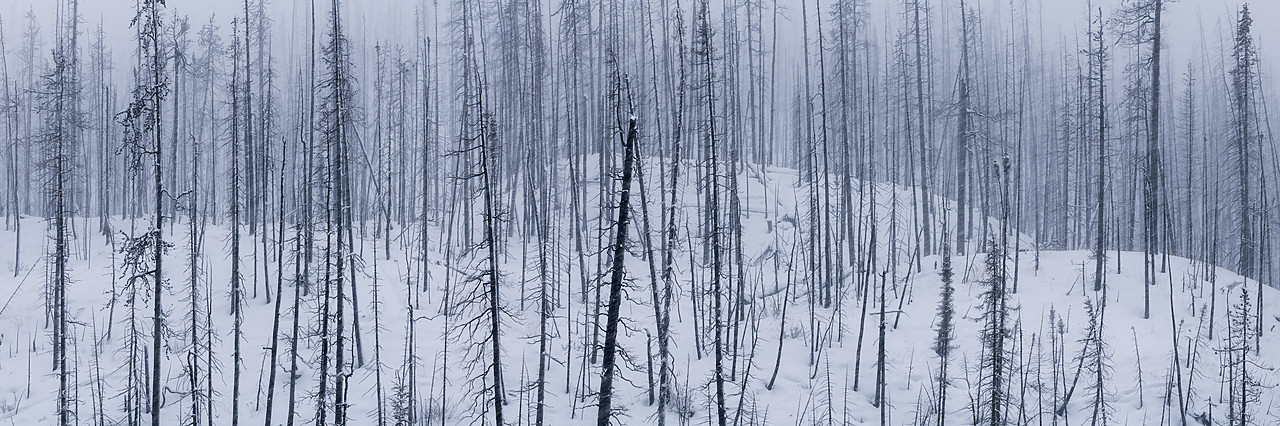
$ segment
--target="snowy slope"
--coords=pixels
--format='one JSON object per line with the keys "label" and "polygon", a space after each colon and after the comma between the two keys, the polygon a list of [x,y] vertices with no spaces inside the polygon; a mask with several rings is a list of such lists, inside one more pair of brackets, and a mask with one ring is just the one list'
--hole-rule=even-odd
{"label": "snowy slope", "polygon": [[[860,353],[857,347],[862,306],[849,285],[840,308],[811,308],[806,293],[805,265],[796,230],[807,229],[806,190],[793,170],[771,169],[743,172],[744,248],[752,302],[733,382],[727,385],[731,417],[742,406],[741,424],[880,424],[880,409],[874,406],[879,316],[867,315]],[[1174,257],[1151,291],[1151,319],[1143,319],[1141,253],[1121,253],[1120,271],[1109,262],[1104,337],[1111,352],[1105,390],[1115,424],[1167,424],[1174,412],[1165,403],[1176,326],[1184,377],[1192,382],[1191,413],[1212,413],[1216,425],[1225,413],[1219,349],[1225,346],[1227,307],[1237,302],[1244,279],[1220,268],[1212,288],[1199,263]],[[471,390],[482,385],[470,379],[466,343],[445,339],[461,336],[456,321],[439,313],[447,275],[458,273],[434,260],[429,292],[413,291],[416,254],[409,239],[395,239],[388,257],[381,240],[370,234],[357,245],[363,264],[358,273],[365,363],[352,370],[350,395],[352,424],[373,424],[379,406],[390,412],[389,394],[397,377],[402,377],[408,300],[416,300],[417,393],[423,402],[418,424],[467,424],[485,405]],[[889,424],[913,424],[928,407],[938,361],[932,350],[940,285],[938,255],[912,264],[910,189],[878,183],[879,269],[889,272],[891,259],[898,261],[897,280],[889,283],[885,335]],[[1060,339],[1067,376],[1057,378],[1060,393],[1074,376],[1086,322],[1085,300],[1100,296],[1090,290],[1093,262],[1086,252],[1022,252],[1018,257],[1018,292],[1012,296],[1010,352],[1021,359],[1018,373],[1033,385],[1014,388],[1013,420],[1049,425],[1054,395],[1049,314],[1062,320]],[[13,277],[13,230],[0,231],[0,307],[0,424],[48,424],[55,420],[57,382],[50,369],[50,343],[42,306],[44,223],[36,217],[24,219],[19,273]],[[91,424],[100,399],[109,424],[126,419],[120,394],[127,389],[124,330],[127,305],[111,302],[113,285],[120,292],[119,256],[90,222],[77,220],[78,250],[72,261],[72,317],[77,324],[74,360],[81,422]],[[563,271],[553,323],[546,404],[549,424],[592,424],[599,366],[581,363],[588,332],[574,271]],[[521,262],[523,242],[514,236],[506,245],[504,299],[508,311],[503,338],[509,416],[530,424],[532,392],[525,391],[537,365],[537,304],[519,298],[530,286]],[[673,310],[673,361],[678,404],[696,425],[714,420],[711,357],[696,345],[690,287],[706,277],[683,252],[677,268],[681,283]],[[955,256],[956,348],[952,357],[947,416],[954,425],[972,422],[970,400],[977,374],[984,255]],[[627,263],[631,285],[621,313],[627,319],[621,343],[628,355],[618,392],[623,424],[651,424],[653,419],[646,392],[646,332],[654,334],[647,262],[634,255]],[[216,358],[222,369],[215,377],[215,424],[230,423],[232,374],[228,231],[225,224],[208,228],[203,286],[211,286]],[[190,404],[183,375],[186,223],[172,226],[166,305],[171,328],[163,359],[166,382],[164,424],[179,424]],[[262,423],[267,359],[274,305],[262,288],[247,302],[240,422]],[[298,422],[314,418],[317,337],[299,346]],[[1267,288],[1260,366],[1279,365],[1277,292]],[[246,295],[253,296],[253,284],[275,286],[276,259],[270,255],[266,274],[252,260],[263,242],[245,236]],[[1274,389],[1264,389],[1252,412],[1258,425],[1280,423],[1280,402]],[[1059,424],[1089,422],[1090,396],[1078,389]],[[280,382],[288,380],[288,302],[281,334]],[[699,199],[686,184],[682,193],[684,220],[692,229]],[[273,423],[283,424],[288,385],[277,384]],[[301,323],[313,324],[317,307],[315,293],[303,298]],[[765,389],[776,361],[780,333],[784,337],[775,387]],[[1277,373],[1255,368],[1263,385],[1280,383]],[[109,317],[114,321],[112,337],[95,350],[94,336],[105,336]],[[899,202],[896,220],[889,218],[895,192]],[[429,258],[440,259],[443,249],[434,242]],[[381,347],[381,369],[374,359],[375,340]],[[285,301],[293,297],[292,283],[285,281]],[[658,217],[657,200],[650,196],[651,216]],[[1022,248],[1035,246],[1030,237],[1020,236]],[[588,182],[590,197],[598,197],[598,185]],[[857,271],[846,270],[847,283],[855,282]],[[782,327],[783,295],[790,295]],[[432,242],[442,241],[440,229],[433,228]],[[129,221],[117,220],[118,229],[130,229]],[[380,317],[373,315],[375,287]],[[1212,341],[1206,336],[1211,320],[1215,329]],[[382,373],[381,399],[375,373]],[[1170,303],[1179,321],[1169,321]],[[144,304],[138,314],[149,322]],[[1215,301],[1212,321],[1206,312]],[[899,244],[888,244],[895,231]]]}

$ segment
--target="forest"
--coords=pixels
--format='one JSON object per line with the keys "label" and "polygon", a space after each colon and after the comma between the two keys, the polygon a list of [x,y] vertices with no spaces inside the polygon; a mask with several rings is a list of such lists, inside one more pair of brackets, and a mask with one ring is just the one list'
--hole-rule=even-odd
{"label": "forest", "polygon": [[1280,147],[1274,140],[1269,18],[1280,9],[1266,1],[1116,0],[184,0],[6,0],[0,11],[0,423],[67,425],[775,425],[1280,425],[1280,314],[1272,226],[1280,221]]}

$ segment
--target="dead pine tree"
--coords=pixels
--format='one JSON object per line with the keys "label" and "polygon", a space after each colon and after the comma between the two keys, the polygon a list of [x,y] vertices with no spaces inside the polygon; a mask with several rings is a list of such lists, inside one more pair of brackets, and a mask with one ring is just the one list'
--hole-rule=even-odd
{"label": "dead pine tree", "polygon": [[189,421],[191,425],[199,425],[201,412],[201,402],[211,395],[205,395],[201,388],[201,368],[202,343],[200,339],[201,323],[201,292],[200,287],[202,276],[201,261],[203,257],[202,248],[205,221],[199,208],[199,182],[201,152],[199,143],[192,143],[193,154],[189,184],[191,188],[187,201],[188,237],[188,285],[190,308],[188,315],[188,343],[186,373],[188,375],[191,409]]}
{"label": "dead pine tree", "polygon": [[1105,327],[1106,299],[1106,291],[1095,305],[1086,300],[1086,312],[1089,317],[1089,327],[1083,340],[1082,352],[1080,356],[1089,369],[1090,379],[1088,386],[1091,398],[1091,425],[1107,424],[1113,411],[1110,401],[1111,396],[1106,392],[1106,381],[1111,377],[1111,368],[1108,362],[1111,354],[1103,335]]}
{"label": "dead pine tree", "polygon": [[721,240],[722,232],[719,222],[721,213],[719,207],[721,179],[719,172],[716,126],[715,71],[710,8],[707,0],[700,0],[696,6],[692,34],[692,52],[694,64],[699,67],[700,86],[703,91],[701,102],[706,109],[706,122],[702,133],[704,148],[709,155],[706,166],[708,193],[706,199],[708,247],[711,265],[710,288],[706,296],[711,298],[711,326],[714,336],[712,340],[714,359],[713,379],[715,400],[716,422],[717,426],[725,426],[727,422],[724,367],[723,292],[722,286],[724,274],[723,248]]}
{"label": "dead pine tree", "polygon": [[[1239,244],[1238,273],[1255,280],[1257,288],[1257,311],[1263,312],[1263,268],[1270,273],[1270,247],[1268,219],[1261,219],[1272,215],[1267,210],[1266,184],[1265,161],[1257,160],[1265,157],[1263,142],[1265,132],[1265,108],[1259,112],[1259,62],[1257,49],[1252,38],[1252,18],[1247,4],[1238,12],[1232,54],[1234,65],[1230,73],[1230,109],[1232,121],[1232,154],[1236,163],[1236,183],[1238,187],[1237,221]],[[1261,336],[1265,329],[1260,315],[1255,325],[1255,351],[1260,353]],[[1256,166],[1261,170],[1250,170]]]}
{"label": "dead pine tree", "polygon": [[961,68],[959,77],[957,107],[959,111],[957,136],[956,163],[957,178],[956,183],[956,199],[957,211],[956,234],[957,239],[956,248],[958,254],[965,254],[970,230],[969,221],[970,211],[972,207],[968,205],[968,157],[973,131],[973,111],[971,89],[970,53],[971,47],[970,13],[965,1],[960,0],[961,28]]}
{"label": "dead pine tree", "polygon": [[230,195],[231,259],[231,313],[233,317],[233,344],[232,420],[233,426],[238,424],[241,369],[241,347],[244,303],[243,299],[242,278],[240,270],[240,252],[241,172],[240,168],[241,136],[245,124],[240,117],[243,112],[241,86],[239,77],[242,73],[239,60],[241,47],[240,39],[236,30],[239,22],[233,19],[232,46],[232,78],[230,90],[232,101],[230,117],[231,133]]}
{"label": "dead pine tree", "polygon": [[1254,69],[1257,59],[1252,42],[1251,27],[1253,22],[1247,4],[1238,14],[1232,57],[1234,66],[1230,73],[1232,125],[1232,154],[1236,163],[1237,204],[1238,250],[1238,273],[1246,277],[1255,277],[1254,263],[1257,258],[1257,245],[1253,217],[1257,212],[1252,201],[1253,194],[1251,190],[1254,184],[1253,158],[1256,154],[1252,145],[1256,129],[1252,129],[1256,115],[1253,98],[1256,75]]}
{"label": "dead pine tree", "polygon": [[944,208],[942,219],[942,265],[940,274],[943,285],[939,304],[937,310],[937,332],[934,343],[934,352],[938,355],[937,386],[936,396],[937,400],[937,425],[942,426],[946,425],[946,414],[947,390],[950,383],[948,369],[950,361],[950,355],[953,348],[952,340],[954,336],[954,295],[951,244],[949,239],[947,214]]}
{"label": "dead pine tree", "polygon": [[[283,297],[284,274],[283,261],[281,261],[277,269],[276,284],[276,295],[272,319],[272,331],[269,349],[270,370],[268,374],[268,384],[266,394],[266,406],[264,418],[264,426],[271,426],[278,364],[280,324],[280,320]],[[282,157],[280,164],[280,173],[278,178],[279,194],[277,217],[279,224],[277,228],[277,236],[276,259],[284,259],[285,233],[283,224],[285,217],[285,168],[288,162]],[[288,149],[286,144],[282,149]]]}
{"label": "dead pine tree", "polygon": [[75,206],[68,200],[75,192],[73,175],[77,169],[77,153],[80,149],[80,129],[83,125],[79,105],[80,89],[77,41],[78,0],[71,0],[65,3],[59,2],[58,24],[61,28],[53,55],[52,69],[42,77],[39,108],[45,127],[41,140],[45,152],[42,170],[49,210],[52,217],[51,237],[52,243],[48,257],[49,268],[48,285],[52,297],[45,301],[53,315],[53,360],[58,382],[57,407],[58,425],[67,426],[79,420],[73,413],[74,405],[78,405],[70,382],[72,374],[68,369],[69,326],[68,289],[71,282],[68,265],[72,232],[69,215]]}
{"label": "dead pine tree", "polygon": [[1013,366],[1009,355],[1006,341],[1009,334],[1008,319],[1009,311],[1004,262],[1005,258],[1003,247],[993,240],[988,243],[985,265],[987,277],[985,281],[987,287],[982,294],[982,324],[981,339],[983,347],[983,355],[980,365],[981,375],[979,385],[979,412],[974,414],[985,424],[994,425],[1007,425],[1006,411],[1011,399],[1006,390]]}
{"label": "dead pine tree", "polygon": [[624,150],[624,157],[618,203],[618,219],[616,223],[616,237],[611,248],[612,258],[610,271],[609,292],[605,331],[597,420],[597,426],[608,426],[612,417],[613,387],[617,355],[617,337],[620,319],[623,284],[625,272],[623,263],[625,259],[629,216],[630,212],[630,195],[634,170],[635,156],[637,140],[636,117],[630,117]]}
{"label": "dead pine tree", "polygon": [[681,152],[687,84],[687,70],[685,57],[683,15],[677,11],[675,19],[677,43],[678,80],[676,90],[670,149],[670,182],[667,187],[671,193],[664,195],[666,207],[663,229],[663,242],[661,314],[657,320],[659,356],[657,426],[665,426],[665,416],[673,394],[670,380],[672,376],[670,358],[670,317],[673,288],[676,284],[675,258],[678,247],[678,206],[680,165],[682,160]]}
{"label": "dead pine tree", "polygon": [[159,9],[165,5],[164,0],[144,0],[139,3],[131,24],[137,28],[140,57],[137,72],[138,82],[133,91],[133,99],[126,110],[117,116],[126,130],[125,142],[135,169],[141,171],[144,159],[150,157],[153,187],[153,209],[152,225],[144,243],[133,245],[148,247],[151,258],[150,270],[142,274],[149,277],[152,285],[152,329],[149,400],[152,426],[160,426],[161,390],[161,354],[164,332],[162,259],[167,246],[163,239],[164,211],[163,206],[169,194],[165,191],[163,176],[163,136],[160,117],[162,101],[169,91],[165,70],[165,49],[161,44],[161,21]]}
{"label": "dead pine tree", "polygon": [[[326,384],[321,384],[321,412],[318,423],[323,425],[324,411],[331,406],[333,413],[333,425],[345,425],[348,419],[347,382],[352,367],[347,365],[346,330],[347,289],[350,284],[352,304],[357,303],[353,282],[355,263],[353,257],[352,237],[353,217],[351,186],[350,153],[354,137],[355,107],[355,81],[349,41],[345,33],[339,0],[332,0],[330,4],[328,39],[321,51],[325,77],[319,82],[320,139],[327,157],[326,174],[327,238],[328,266],[326,270],[326,290],[331,286],[334,294],[332,301],[325,299],[325,305],[333,303],[332,317],[321,320],[333,323],[333,372],[333,398],[330,402],[323,398]],[[322,348],[322,357],[327,349]]]}
{"label": "dead pine tree", "polygon": [[[1098,292],[1103,290],[1106,259],[1105,246],[1106,237],[1105,228],[1107,187],[1106,182],[1106,162],[1107,144],[1106,131],[1107,127],[1106,114],[1107,109],[1105,91],[1107,50],[1103,33],[1104,19],[1100,8],[1095,21],[1091,22],[1088,37],[1090,48],[1085,52],[1089,67],[1086,79],[1091,98],[1097,103],[1089,108],[1095,108],[1097,148],[1095,207],[1095,243],[1093,253],[1095,263],[1093,291]],[[1092,28],[1095,22],[1098,28]]]}
{"label": "dead pine tree", "polygon": [[[1160,247],[1158,218],[1163,217],[1159,212],[1160,208],[1168,209],[1169,206],[1160,204],[1160,197],[1163,191],[1164,176],[1160,174],[1163,169],[1160,158],[1160,112],[1161,78],[1162,26],[1163,0],[1150,0],[1148,12],[1153,33],[1150,42],[1151,46],[1150,65],[1151,80],[1149,106],[1149,120],[1146,153],[1146,166],[1144,180],[1144,217],[1146,250],[1149,264],[1146,268],[1151,279],[1144,288],[1144,318],[1150,318],[1150,286],[1154,284],[1156,274],[1154,252]],[[1169,243],[1165,241],[1164,252],[1168,252]]]}
{"label": "dead pine tree", "polygon": [[[501,206],[502,201],[500,176],[496,175],[497,138],[494,119],[486,104],[487,81],[479,38],[480,27],[479,5],[473,1],[461,0],[454,7],[458,51],[457,64],[460,72],[459,89],[463,105],[459,121],[458,150],[450,154],[458,160],[458,178],[465,192],[460,195],[470,207],[478,198],[478,222],[465,213],[477,212],[468,206],[460,224],[467,252],[473,259],[474,270],[463,279],[464,289],[452,295],[446,294],[446,304],[458,314],[468,314],[449,333],[460,333],[463,340],[471,342],[472,383],[477,384],[477,417],[486,418],[491,415],[494,424],[502,425],[506,421],[501,336],[504,311],[501,295],[503,273],[499,267],[501,244],[499,240],[505,212]],[[470,235],[479,230],[479,241],[474,241]]]}
{"label": "dead pine tree", "polygon": [[[922,17],[922,3],[927,0],[911,0],[903,5],[909,9],[905,13],[910,15],[910,28],[914,57],[914,90],[918,134],[916,138],[918,143],[920,176],[920,213],[922,255],[932,255],[934,237],[931,229],[934,218],[932,216],[934,208],[930,189],[930,155],[933,118],[931,114],[926,119],[926,110],[927,106],[925,88],[927,84],[925,70],[929,68],[932,53],[927,45],[932,45],[932,40],[924,33],[928,30],[921,23],[929,19],[927,10],[923,10],[926,16]],[[926,73],[931,77],[932,69]]]}
{"label": "dead pine tree", "polygon": [[305,128],[301,133],[301,167],[299,203],[300,217],[295,220],[295,244],[294,291],[291,313],[292,318],[289,348],[290,358],[290,374],[286,421],[286,426],[293,426],[297,410],[298,344],[300,331],[301,297],[304,292],[309,292],[311,255],[314,242],[312,218],[313,198],[312,171],[314,167],[316,94],[316,25],[315,0],[310,0],[309,11],[307,54],[308,58],[305,101],[303,107]]}
{"label": "dead pine tree", "polygon": [[1228,334],[1224,342],[1225,346],[1220,349],[1224,362],[1227,397],[1227,424],[1231,426],[1245,426],[1254,423],[1251,407],[1257,407],[1261,401],[1263,386],[1253,369],[1266,370],[1271,369],[1260,363],[1258,359],[1250,356],[1250,345],[1257,331],[1253,326],[1254,318],[1250,313],[1251,304],[1248,287],[1242,287],[1238,303],[1230,307],[1228,314]]}

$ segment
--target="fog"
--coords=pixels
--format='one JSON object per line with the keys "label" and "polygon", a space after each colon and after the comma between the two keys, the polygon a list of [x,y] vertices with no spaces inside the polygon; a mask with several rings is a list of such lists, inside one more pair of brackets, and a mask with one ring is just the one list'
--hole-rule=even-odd
{"label": "fog", "polygon": [[[1221,48],[1219,41],[1230,42],[1229,34],[1241,6],[1248,4],[1260,23],[1254,29],[1255,42],[1262,48],[1280,43],[1280,26],[1267,25],[1265,17],[1280,16],[1280,2],[1268,0],[1173,0],[1166,3],[1166,14],[1164,18],[1167,65],[1184,64],[1206,49],[1213,52]],[[1071,44],[1084,36],[1086,17],[1090,10],[1111,13],[1124,5],[1127,0],[1015,0],[1009,1],[971,0],[969,5],[995,17],[1007,15],[1009,7],[1029,9],[1032,37],[1049,44]],[[432,17],[437,11],[444,17],[437,19],[438,23],[447,24],[449,0],[355,0],[343,2],[343,7],[348,10],[353,39],[359,42],[407,43],[411,41],[415,14],[420,10]],[[87,0],[80,4],[85,31],[93,31],[99,24],[103,26],[112,47],[117,52],[131,51],[133,47],[132,30],[128,24],[134,13],[132,0]],[[194,29],[212,19],[228,34],[231,19],[244,14],[242,2],[231,0],[167,0],[167,8],[189,17]],[[42,26],[47,29],[52,25],[55,0],[4,0],[0,5],[0,16],[11,55],[22,32],[23,16],[29,9],[35,11]],[[267,2],[276,29],[294,37],[305,37],[308,25],[307,15],[312,2],[304,0],[275,0]],[[900,1],[866,1],[872,32],[896,31],[901,26]],[[783,46],[799,44],[801,29],[798,17],[800,2],[796,0],[779,1],[783,17],[778,29]],[[932,0],[927,2],[952,28],[938,29],[948,33],[956,32],[954,16],[960,0]],[[279,49],[302,41],[280,36],[272,41]],[[1260,57],[1263,71],[1270,73],[1276,60],[1269,55]],[[315,1],[320,14],[328,9],[328,1]],[[544,10],[554,10],[557,3],[544,1]],[[799,62],[799,57],[783,54],[792,62]],[[685,0],[682,7],[689,8],[693,1]],[[720,7],[720,1],[712,1],[712,8]]]}
{"label": "fog", "polygon": [[1275,76],[1280,1],[1197,0],[315,0],[0,0],[0,424],[260,425],[609,425],[1060,424],[1280,424],[1268,401],[1280,400],[1279,334],[1280,152],[1270,118],[1280,119]]}

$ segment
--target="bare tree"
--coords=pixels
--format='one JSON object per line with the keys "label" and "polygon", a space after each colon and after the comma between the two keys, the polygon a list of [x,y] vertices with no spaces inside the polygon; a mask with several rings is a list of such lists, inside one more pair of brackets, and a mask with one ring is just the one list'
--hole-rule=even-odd
{"label": "bare tree", "polygon": [[52,218],[51,236],[52,246],[48,255],[51,266],[48,279],[52,297],[47,300],[53,315],[54,366],[58,379],[58,405],[57,414],[59,425],[69,425],[78,420],[73,414],[73,404],[77,404],[70,381],[72,373],[68,369],[68,345],[73,344],[68,327],[70,323],[67,293],[70,285],[69,267],[71,228],[69,214],[74,211],[75,189],[73,175],[76,171],[83,121],[80,110],[80,89],[77,38],[78,0],[58,4],[59,39],[53,54],[52,70],[42,77],[41,104],[40,109],[45,121],[42,139],[45,158],[43,163],[50,214]]}
{"label": "bare tree", "polygon": [[152,259],[149,270],[142,275],[149,276],[152,284],[152,337],[150,375],[150,404],[151,422],[153,426],[160,426],[161,392],[161,350],[164,334],[163,295],[165,291],[162,265],[163,257],[168,245],[163,239],[164,213],[164,204],[169,195],[165,190],[163,174],[163,135],[160,116],[163,100],[169,91],[165,70],[164,49],[161,45],[161,27],[160,8],[164,6],[164,0],[144,0],[138,4],[137,12],[132,22],[137,29],[139,48],[143,55],[138,66],[139,82],[133,92],[134,99],[126,110],[118,115],[126,130],[126,143],[134,157],[135,169],[141,170],[143,158],[152,156],[153,204],[152,227],[148,231],[143,244],[150,250]]}
{"label": "bare tree", "polygon": [[623,264],[626,253],[627,235],[630,210],[630,196],[632,181],[634,174],[637,138],[636,119],[633,115],[629,121],[629,128],[627,133],[618,204],[618,219],[615,225],[617,229],[616,238],[612,248],[612,265],[610,269],[609,293],[603,353],[601,382],[600,386],[597,422],[599,426],[609,426],[612,416],[613,382],[616,366],[618,340],[617,336],[619,327],[623,285],[625,272]]}

